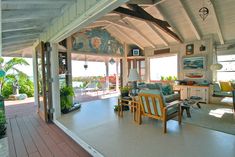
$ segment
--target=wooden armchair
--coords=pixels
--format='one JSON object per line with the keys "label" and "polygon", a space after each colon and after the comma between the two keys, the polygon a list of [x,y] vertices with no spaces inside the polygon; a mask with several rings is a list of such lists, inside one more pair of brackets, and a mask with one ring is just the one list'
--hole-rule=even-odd
{"label": "wooden armchair", "polygon": [[177,116],[178,116],[178,121],[180,125],[181,123],[181,110],[180,101],[177,100],[170,103],[165,103],[164,99],[161,92],[158,90],[142,90],[138,95],[139,103],[140,107],[139,114],[139,124],[143,123],[142,122],[142,116],[150,117],[156,119],[162,120],[163,122],[164,127],[163,128],[164,133],[168,132],[167,131],[167,121]]}

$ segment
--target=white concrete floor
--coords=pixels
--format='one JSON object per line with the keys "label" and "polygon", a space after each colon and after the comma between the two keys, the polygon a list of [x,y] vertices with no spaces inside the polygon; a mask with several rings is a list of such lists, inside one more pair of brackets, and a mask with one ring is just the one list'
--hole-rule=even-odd
{"label": "white concrete floor", "polygon": [[133,122],[132,115],[129,111],[125,111],[123,118],[119,118],[113,110],[113,106],[117,104],[117,98],[111,98],[107,99],[83,103],[80,111],[73,112],[62,116],[58,121],[76,135],[105,156],[110,157],[185,157],[235,157],[235,136],[228,134],[199,127],[183,123],[180,127],[177,121],[172,120],[168,121],[168,133],[163,135],[162,127],[162,123],[159,121],[147,118],[143,118],[143,125],[138,125]]}

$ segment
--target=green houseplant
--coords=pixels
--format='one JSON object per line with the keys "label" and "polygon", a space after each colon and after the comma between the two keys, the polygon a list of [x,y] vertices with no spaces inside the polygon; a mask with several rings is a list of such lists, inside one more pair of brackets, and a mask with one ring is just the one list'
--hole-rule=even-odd
{"label": "green houseplant", "polygon": [[121,96],[124,97],[129,95],[129,92],[131,88],[128,86],[123,86],[125,87],[120,87]]}
{"label": "green houseplant", "polygon": [[71,86],[63,86],[60,90],[60,99],[61,109],[62,113],[67,113],[69,109],[71,109],[73,105],[73,100],[72,98],[74,95],[73,87]]}
{"label": "green houseplant", "polygon": [[3,110],[0,110],[0,138],[4,137],[6,134],[6,121],[5,114]]}

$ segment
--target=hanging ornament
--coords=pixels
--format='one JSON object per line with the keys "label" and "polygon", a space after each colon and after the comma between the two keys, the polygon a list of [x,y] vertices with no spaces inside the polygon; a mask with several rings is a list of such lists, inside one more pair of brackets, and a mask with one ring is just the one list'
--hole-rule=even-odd
{"label": "hanging ornament", "polygon": [[87,58],[85,54],[85,60],[84,69],[87,70],[88,66],[87,62]]}
{"label": "hanging ornament", "polygon": [[209,9],[207,7],[203,7],[199,9],[199,15],[203,20],[204,21],[207,17],[209,14]]}

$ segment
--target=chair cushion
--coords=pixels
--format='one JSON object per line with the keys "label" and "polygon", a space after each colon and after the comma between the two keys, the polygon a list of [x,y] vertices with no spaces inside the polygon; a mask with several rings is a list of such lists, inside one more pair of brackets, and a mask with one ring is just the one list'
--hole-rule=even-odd
{"label": "chair cushion", "polygon": [[214,92],[220,92],[221,90],[220,85],[218,83],[214,83],[213,88]]}
{"label": "chair cushion", "polygon": [[150,83],[146,84],[146,87],[149,89],[154,89],[161,90],[162,84],[160,83]]}
{"label": "chair cushion", "polygon": [[167,109],[167,115],[170,115],[178,111],[178,109],[177,105],[174,106]]}
{"label": "chair cushion", "polygon": [[174,93],[173,89],[171,85],[167,84],[168,85],[163,85],[162,87],[162,91],[163,95],[166,95],[164,96],[169,95],[170,95]]}
{"label": "chair cushion", "polygon": [[213,96],[222,97],[232,97],[232,92],[229,92],[221,91],[219,92],[214,92]]}
{"label": "chair cushion", "polygon": [[227,91],[232,91],[233,89],[230,82],[220,82],[221,90],[224,91],[229,92]]}
{"label": "chair cushion", "polygon": [[173,101],[181,99],[180,98],[180,97],[179,93],[175,93],[170,95],[165,95],[164,98],[166,103],[172,102]]}

